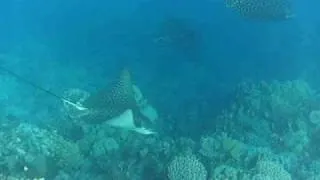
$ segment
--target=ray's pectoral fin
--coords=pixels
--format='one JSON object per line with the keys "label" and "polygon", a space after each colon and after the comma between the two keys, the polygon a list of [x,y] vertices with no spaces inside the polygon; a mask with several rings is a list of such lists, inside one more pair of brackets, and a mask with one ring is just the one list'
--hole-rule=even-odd
{"label": "ray's pectoral fin", "polygon": [[118,116],[114,117],[106,122],[107,124],[111,126],[125,129],[137,132],[141,134],[149,135],[150,134],[155,134],[155,132],[151,130],[144,127],[138,127],[135,125],[135,121],[134,116],[132,109],[128,109]]}

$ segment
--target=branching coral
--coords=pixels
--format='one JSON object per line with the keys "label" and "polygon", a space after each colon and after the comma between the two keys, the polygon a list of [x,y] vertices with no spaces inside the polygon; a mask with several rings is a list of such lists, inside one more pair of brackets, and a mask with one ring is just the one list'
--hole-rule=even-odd
{"label": "branching coral", "polygon": [[[79,150],[77,144],[66,140],[62,137],[56,134],[29,124],[22,123],[17,127],[6,133],[6,141],[2,141],[3,137],[0,138],[1,139],[0,143],[3,148],[0,154],[6,158],[6,166],[11,168],[2,172],[14,172],[17,174],[24,174],[30,177],[47,177],[54,174],[59,169],[66,171],[74,170],[81,166],[83,159],[82,155]],[[21,169],[21,166],[25,166],[25,170]],[[9,160],[8,157],[14,157]]]}
{"label": "branching coral", "polygon": [[[259,131],[270,135],[271,130],[275,133],[283,134],[290,128],[297,130],[305,127],[300,123],[308,121],[308,114],[310,110],[309,104],[314,96],[314,92],[310,86],[305,82],[300,80],[281,82],[276,81],[269,83],[262,82],[255,84],[242,83],[238,88],[236,98],[236,103],[234,103],[230,111],[224,115],[224,119],[226,118],[230,119],[229,123],[237,123],[234,128],[240,127],[247,131],[255,130],[255,133],[259,133]],[[266,135],[261,134],[262,137]]]}
{"label": "branching coral", "polygon": [[226,135],[222,136],[222,147],[225,152],[234,160],[235,160],[239,161],[241,156],[243,153],[243,151],[244,145],[239,141],[231,138]]}

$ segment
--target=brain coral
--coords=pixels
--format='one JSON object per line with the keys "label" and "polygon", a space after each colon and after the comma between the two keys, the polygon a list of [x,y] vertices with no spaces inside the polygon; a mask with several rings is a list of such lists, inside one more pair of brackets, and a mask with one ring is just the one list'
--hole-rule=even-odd
{"label": "brain coral", "polygon": [[173,159],[169,165],[168,170],[168,176],[169,180],[206,180],[207,178],[207,172],[204,166],[195,156],[191,155],[186,155],[184,156],[178,156]]}
{"label": "brain coral", "polygon": [[291,180],[291,176],[281,165],[271,161],[265,160],[261,160],[257,163],[256,168],[258,173],[262,175],[266,175],[270,177],[271,179],[276,180]]}

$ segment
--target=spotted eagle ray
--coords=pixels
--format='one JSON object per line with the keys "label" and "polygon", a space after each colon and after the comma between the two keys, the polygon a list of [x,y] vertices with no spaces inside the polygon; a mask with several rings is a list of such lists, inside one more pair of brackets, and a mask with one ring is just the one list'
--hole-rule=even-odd
{"label": "spotted eagle ray", "polygon": [[65,103],[70,105],[80,111],[87,111],[85,118],[86,121],[92,123],[100,123],[107,122],[109,125],[135,131],[142,134],[153,134],[156,133],[142,126],[144,120],[147,121],[151,121],[142,114],[134,96],[134,90],[129,71],[125,70],[122,71],[119,78],[115,80],[106,87],[100,90],[92,95],[82,104],[75,103],[44,88],[40,86],[10,70],[4,67],[0,66],[0,69],[5,72],[23,82],[54,97],[59,99]]}
{"label": "spotted eagle ray", "polygon": [[101,123],[105,122],[113,126],[127,129],[132,130],[144,134],[150,134],[155,133],[143,127],[143,123],[148,123],[149,119],[141,113],[140,108],[136,100],[130,73],[127,69],[123,69],[118,79],[114,80],[105,87],[101,89],[87,98],[82,104],[85,107],[89,110],[89,113],[82,118],[87,122],[92,123]]}

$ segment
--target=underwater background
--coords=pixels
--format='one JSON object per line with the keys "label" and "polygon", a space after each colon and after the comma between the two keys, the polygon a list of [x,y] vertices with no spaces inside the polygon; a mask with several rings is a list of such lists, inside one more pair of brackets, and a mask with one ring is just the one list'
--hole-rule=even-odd
{"label": "underwater background", "polygon": [[[0,2],[0,180],[45,180],[240,180],[320,180],[320,18],[319,14],[320,2],[315,0],[304,1],[300,0],[197,0],[137,0],[99,1],[71,0],[67,1],[13,0]],[[142,112],[151,122],[143,122],[136,126],[146,127],[157,133],[145,134],[127,128],[110,126],[108,120],[96,122],[97,115],[111,115],[113,111],[122,112],[132,108],[134,113]],[[64,100],[79,104],[90,104],[90,118]],[[120,74],[124,68],[130,73],[131,80]]]}

